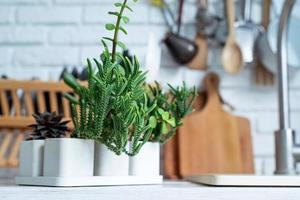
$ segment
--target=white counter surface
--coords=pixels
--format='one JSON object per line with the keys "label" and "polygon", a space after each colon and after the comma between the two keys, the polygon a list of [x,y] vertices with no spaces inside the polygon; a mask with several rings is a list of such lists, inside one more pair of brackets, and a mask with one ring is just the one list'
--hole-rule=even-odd
{"label": "white counter surface", "polygon": [[194,200],[272,200],[300,200],[300,188],[293,188],[279,187],[275,188],[269,187],[211,187],[185,182],[165,182],[161,185],[137,186],[131,186],[87,187],[63,188],[45,187],[17,186],[15,185],[13,180],[0,180],[0,200],[92,200],[96,199],[103,200],[122,200],[126,199],[133,200]]}

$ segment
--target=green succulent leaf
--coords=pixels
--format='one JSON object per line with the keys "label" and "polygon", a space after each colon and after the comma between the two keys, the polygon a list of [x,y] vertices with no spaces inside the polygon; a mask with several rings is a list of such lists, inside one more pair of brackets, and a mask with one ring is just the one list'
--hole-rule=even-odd
{"label": "green succulent leaf", "polygon": [[173,127],[176,127],[176,122],[175,118],[171,118],[166,120],[165,121]]}
{"label": "green succulent leaf", "polygon": [[78,105],[79,103],[78,99],[77,99],[73,96],[68,93],[63,93],[63,96],[67,99],[73,104]]}
{"label": "green succulent leaf", "polygon": [[153,116],[152,115],[149,119],[149,123],[151,128],[153,129],[156,128],[157,124],[157,121],[155,117]]}
{"label": "green succulent leaf", "polygon": [[117,45],[123,49],[124,50],[128,49],[127,48],[125,44],[119,41],[118,41]]}
{"label": "green succulent leaf", "polygon": [[167,112],[163,112],[162,115],[162,119],[166,121],[167,120],[169,120],[170,114]]}
{"label": "green succulent leaf", "polygon": [[103,37],[104,40],[107,40],[113,42],[115,41],[111,38],[107,37]]}
{"label": "green succulent leaf", "polygon": [[159,108],[157,109],[159,110],[157,110],[160,115],[163,115],[165,111],[163,109]]}
{"label": "green succulent leaf", "polygon": [[119,13],[117,12],[110,12],[112,11],[108,12],[108,14],[113,15],[118,17],[119,15]]}
{"label": "green succulent leaf", "polygon": [[114,24],[106,24],[105,27],[107,30],[114,30],[116,28]]}
{"label": "green succulent leaf", "polygon": [[125,8],[132,12],[133,12],[132,8],[127,5],[126,4]]}
{"label": "green succulent leaf", "polygon": [[120,7],[124,4],[120,3],[115,3],[115,5],[114,3],[115,7]]}
{"label": "green succulent leaf", "polygon": [[81,91],[81,86],[74,77],[73,75],[67,72],[66,71],[63,75],[63,79],[66,84],[73,89],[76,93],[80,93]]}
{"label": "green succulent leaf", "polygon": [[123,33],[127,35],[128,34],[126,30],[122,27],[120,27],[120,29]]}
{"label": "green succulent leaf", "polygon": [[129,18],[126,16],[122,16],[122,19],[125,24],[128,24],[129,22]]}
{"label": "green succulent leaf", "polygon": [[162,134],[167,134],[168,132],[168,128],[166,123],[164,122],[162,122],[161,130]]}

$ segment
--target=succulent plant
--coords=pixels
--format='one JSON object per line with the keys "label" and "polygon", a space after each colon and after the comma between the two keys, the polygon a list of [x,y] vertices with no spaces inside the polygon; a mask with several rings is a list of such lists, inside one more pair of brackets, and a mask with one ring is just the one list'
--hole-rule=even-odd
{"label": "succulent plant", "polygon": [[184,82],[182,86],[175,87],[168,85],[170,89],[169,93],[164,92],[159,84],[156,81],[155,85],[149,85],[148,94],[148,100],[151,104],[151,102],[155,101],[157,105],[155,109],[151,110],[153,111],[148,114],[155,116],[157,124],[153,131],[149,141],[156,142],[165,143],[169,141],[176,133],[177,128],[182,125],[182,119],[193,111],[193,107],[192,106],[194,102],[197,95],[196,88],[189,89]]}
{"label": "succulent plant", "polygon": [[26,140],[37,140],[49,138],[61,138],[66,137],[66,135],[69,130],[67,126],[68,121],[62,121],[63,116],[62,115],[58,115],[54,112],[51,113],[47,112],[43,112],[45,113],[40,113],[34,114],[32,115],[37,123],[27,126],[33,129],[32,133],[28,139]]}
{"label": "succulent plant", "polygon": [[[103,37],[102,43],[104,48],[99,57],[92,60],[87,59],[87,87],[78,82],[70,73],[63,74],[63,79],[66,84],[73,89],[75,96],[65,92],[63,96],[71,102],[72,119],[74,126],[74,131],[71,136],[76,138],[87,139],[92,139],[107,146],[112,151],[117,155],[125,153],[131,156],[138,154],[143,145],[150,140],[156,142],[165,142],[173,136],[177,127],[181,125],[181,118],[192,111],[191,107],[194,97],[194,92],[188,90],[185,86],[177,88],[171,88],[174,98],[169,104],[167,95],[157,88],[152,88],[153,95],[145,87],[147,73],[142,71],[138,60],[134,55],[131,60],[127,55],[121,55],[120,48],[125,51],[126,47],[119,39],[119,34],[122,33],[128,35],[124,25],[129,22],[129,18],[125,15],[125,11],[132,12],[128,4],[128,0],[122,0],[123,4],[119,2],[114,4],[116,10],[108,13],[116,17],[116,24],[109,23],[104,26],[109,31],[113,31],[113,37]],[[126,148],[129,140],[131,142],[130,149]],[[112,45],[111,51],[109,47],[108,42]]]}

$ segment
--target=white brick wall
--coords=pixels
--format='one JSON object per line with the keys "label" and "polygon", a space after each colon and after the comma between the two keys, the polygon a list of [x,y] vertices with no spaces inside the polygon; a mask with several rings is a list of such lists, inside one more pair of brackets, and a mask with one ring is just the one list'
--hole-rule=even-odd
{"label": "white brick wall", "polygon": [[[50,79],[56,79],[64,64],[73,65],[84,65],[87,57],[98,57],[100,50],[100,37],[109,34],[102,26],[113,18],[105,13],[111,9],[111,0],[0,0],[0,75],[5,72],[10,78],[23,79],[30,79],[33,75],[45,80]],[[251,121],[254,144],[256,173],[261,174],[271,174],[274,169],[274,145],[273,132],[277,127],[277,99],[275,87],[259,87],[253,85],[251,66],[247,68],[237,76],[231,76],[225,73],[221,67],[219,61],[220,49],[211,49],[209,53],[210,70],[215,71],[222,76],[221,88],[224,99],[234,106],[237,114],[247,116]],[[147,4],[147,0],[140,0],[140,4],[134,5],[135,15],[130,14],[131,21],[127,29],[131,37],[121,37],[127,42],[129,47],[143,62],[146,51],[148,36],[152,30],[161,39],[167,29],[160,12]],[[179,84],[184,80],[191,86],[196,85],[200,87],[200,83],[205,73],[177,66],[163,46],[163,55],[161,75],[158,79],[163,83]],[[291,80],[292,122],[293,127],[300,131],[300,104],[298,100],[300,96],[300,73],[295,71]],[[184,12],[184,34],[192,39],[194,31],[193,24],[196,11],[195,0],[188,0]],[[210,1],[214,6],[208,8],[213,11],[222,5],[219,0]],[[256,13],[254,21],[258,21],[260,15]],[[259,12],[258,4],[254,8],[255,12]],[[281,8],[277,6],[277,11]]]}

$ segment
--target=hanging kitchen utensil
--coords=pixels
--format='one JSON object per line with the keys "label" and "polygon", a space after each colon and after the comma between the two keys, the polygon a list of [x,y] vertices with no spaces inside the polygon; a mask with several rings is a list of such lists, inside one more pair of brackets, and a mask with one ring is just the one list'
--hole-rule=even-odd
{"label": "hanging kitchen utensil", "polygon": [[[261,85],[273,85],[274,83],[274,75],[270,70],[265,67],[261,59],[261,56],[269,53],[273,54],[268,43],[267,39],[267,35],[266,31],[268,28],[270,16],[271,2],[271,0],[264,0],[263,3],[262,16],[262,20],[261,25],[263,29],[263,31],[258,37],[255,43],[255,50],[256,52],[255,57],[255,61],[256,61],[254,70],[255,80],[256,84]],[[262,51],[268,51],[266,52],[260,52]]]}
{"label": "hanging kitchen utensil", "polygon": [[222,53],[222,64],[224,68],[227,72],[232,74],[236,74],[242,69],[243,65],[243,56],[240,48],[236,41],[236,36],[234,26],[235,15],[234,6],[233,0],[226,0],[226,10],[228,22],[228,29],[229,31],[226,43]]}
{"label": "hanging kitchen utensil", "polygon": [[262,31],[262,29],[258,26],[252,22],[251,18],[252,6],[252,0],[243,0],[242,3],[242,20],[237,22],[236,22],[235,26],[236,32],[236,40],[239,45],[242,52],[244,62],[248,63],[252,63],[254,59],[254,45],[256,40],[258,36]]}
{"label": "hanging kitchen utensil", "polygon": [[214,19],[207,12],[207,0],[200,0],[199,2],[199,6],[197,16],[198,23],[196,24],[199,26],[197,30],[197,35],[195,41],[196,45],[197,43],[198,51],[197,53],[190,63],[187,64],[188,67],[192,69],[200,70],[204,70],[207,68],[208,50],[208,42],[206,38],[208,36],[205,31],[205,26],[211,24]]}
{"label": "hanging kitchen utensil", "polygon": [[176,32],[175,22],[175,18],[168,4],[163,0],[150,0],[151,4],[157,7],[161,10],[166,23],[169,29],[169,31],[174,32]]}
{"label": "hanging kitchen utensil", "polygon": [[186,38],[176,34],[169,32],[164,40],[165,43],[171,53],[173,57],[178,63],[182,64],[186,64],[192,61],[195,57],[198,51],[198,48],[196,44],[192,41]]}
{"label": "hanging kitchen utensil", "polygon": [[177,23],[177,34],[180,34],[182,22],[183,11],[184,7],[184,0],[179,0],[178,10]]}
{"label": "hanging kitchen utensil", "polygon": [[203,109],[188,116],[183,121],[183,126],[180,127],[178,137],[179,165],[180,173],[183,177],[187,176],[196,175],[207,173],[253,173],[253,158],[250,131],[249,122],[244,118],[236,117],[225,111],[223,109],[218,90],[219,82],[219,77],[215,74],[208,74],[204,81],[207,92],[207,100]]}
{"label": "hanging kitchen utensil", "polygon": [[186,64],[192,60],[195,56],[197,54],[198,48],[196,44],[194,42],[187,38],[175,33],[176,25],[175,27],[176,23],[174,17],[174,16],[171,11],[168,4],[163,0],[151,0],[152,4],[160,8],[161,9],[164,16],[166,22],[170,30],[169,31],[163,41],[166,45],[174,59],[179,63],[182,64]]}
{"label": "hanging kitchen utensil", "polygon": [[226,40],[228,35],[228,29],[226,20],[222,19],[219,19],[219,22],[217,28],[215,32],[214,38],[221,46],[225,45]]}
{"label": "hanging kitchen utensil", "polygon": [[215,33],[218,26],[218,19],[214,16],[209,13],[208,8],[208,0],[199,0],[199,4],[196,16],[197,24],[197,32],[200,33],[206,37],[213,37],[213,36]]}

